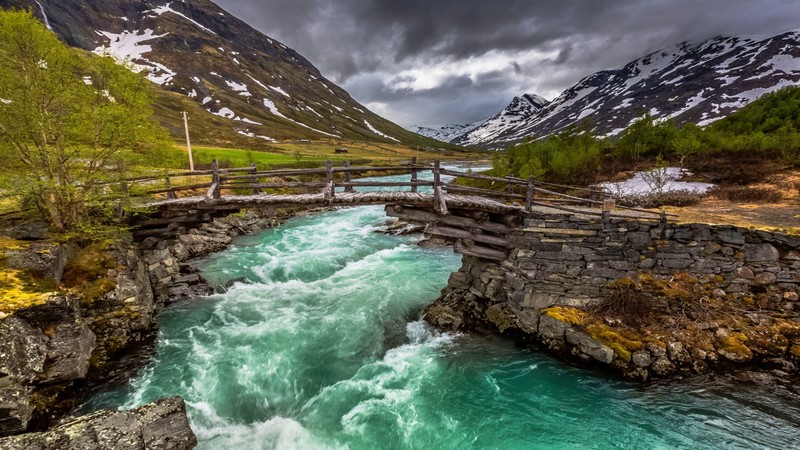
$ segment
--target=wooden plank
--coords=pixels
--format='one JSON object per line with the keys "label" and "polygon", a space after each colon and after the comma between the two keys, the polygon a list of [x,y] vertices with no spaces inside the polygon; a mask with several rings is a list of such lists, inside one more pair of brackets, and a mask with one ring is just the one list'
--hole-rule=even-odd
{"label": "wooden plank", "polygon": [[568,236],[578,236],[593,237],[598,235],[598,231],[596,230],[567,229],[561,228],[533,227],[526,227],[521,230],[527,233],[535,233],[552,234]]}
{"label": "wooden plank", "polygon": [[349,182],[337,183],[337,186],[354,187],[408,187],[425,186],[429,187],[434,185],[432,182],[425,181],[409,182],[384,182],[370,181],[366,182],[354,181]]}
{"label": "wooden plank", "polygon": [[465,230],[456,228],[439,226],[428,227],[426,231],[427,234],[443,236],[464,239],[469,239],[473,241],[478,242],[505,247],[513,247],[513,244],[506,239],[490,235],[475,233]]}
{"label": "wooden plank", "polygon": [[451,184],[446,184],[445,189],[449,192],[459,192],[477,194],[481,194],[493,197],[503,198],[526,199],[523,195],[491,190],[486,189],[455,185]]}
{"label": "wooden plank", "polygon": [[458,240],[453,246],[454,252],[479,258],[500,261],[507,259],[507,254],[501,251],[477,245],[467,245]]}
{"label": "wooden plank", "polygon": [[443,216],[427,211],[403,207],[398,205],[390,205],[385,208],[386,214],[391,217],[395,217],[406,220],[424,223],[438,223],[465,228],[475,228],[501,234],[507,234],[513,232],[514,228],[489,221],[484,222],[480,222],[470,218],[453,215]]}
{"label": "wooden plank", "polygon": [[282,183],[258,183],[254,184],[250,183],[232,184],[225,184],[219,187],[220,189],[233,190],[231,189],[254,188],[264,189],[269,188],[312,188],[316,189],[327,186],[327,183],[319,182],[286,182]]}

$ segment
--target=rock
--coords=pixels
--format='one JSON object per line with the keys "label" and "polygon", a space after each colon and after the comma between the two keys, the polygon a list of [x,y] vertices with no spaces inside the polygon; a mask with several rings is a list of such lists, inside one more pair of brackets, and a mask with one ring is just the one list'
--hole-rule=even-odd
{"label": "rock", "polygon": [[689,362],[691,358],[688,352],[684,348],[683,344],[680,342],[668,342],[666,347],[667,353],[668,358],[672,361],[678,363],[684,363]]}
{"label": "rock", "polygon": [[587,334],[570,328],[566,330],[565,335],[568,342],[576,346],[585,354],[590,356],[601,363],[608,364],[612,362],[614,355],[614,351],[607,346],[595,340]]}
{"label": "rock", "polygon": [[450,331],[459,331],[463,330],[465,323],[465,316],[466,312],[460,303],[458,294],[451,292],[438,299],[426,308],[424,314],[424,319],[433,326]]}
{"label": "rock", "polygon": [[758,285],[769,285],[774,284],[777,280],[777,276],[773,273],[768,272],[764,272],[757,275],[754,279],[754,283]]}
{"label": "rock", "polygon": [[423,248],[443,248],[447,246],[447,242],[443,239],[436,237],[430,237],[432,238],[425,239],[419,242],[418,245]]}
{"label": "rock", "polygon": [[783,299],[787,301],[794,302],[798,301],[799,298],[800,300],[800,294],[799,296],[797,292],[785,292],[783,295]]}
{"label": "rock", "polygon": [[0,375],[20,383],[29,383],[36,379],[39,374],[43,373],[47,354],[47,337],[38,329],[33,327],[26,321],[15,316],[11,316],[0,321]]}
{"label": "rock", "polygon": [[722,246],[714,242],[712,242],[707,245],[706,246],[703,251],[703,254],[708,255],[710,255],[719,252],[722,248]]}
{"label": "rock", "polygon": [[651,370],[656,374],[660,376],[665,376],[677,370],[675,366],[667,357],[663,356],[657,359],[653,362],[651,366]]}
{"label": "rock", "polygon": [[749,262],[754,262],[777,261],[780,259],[780,253],[775,247],[770,244],[749,244],[744,246],[745,259]]}
{"label": "rock", "polygon": [[5,256],[4,265],[9,268],[29,272],[40,278],[45,278],[53,281],[57,283],[61,281],[64,269],[69,259],[74,252],[74,246],[65,244],[43,243],[33,243],[23,249],[15,250],[8,250],[4,251]]}
{"label": "rock", "polygon": [[130,411],[99,411],[60,425],[46,432],[25,434],[0,439],[0,448],[8,450],[59,450],[69,448],[87,450],[113,449],[124,450],[177,450],[194,448],[197,443],[196,438],[190,427],[186,414],[184,401],[178,397],[161,400]]}
{"label": "rock", "polygon": [[[31,388],[13,383],[9,383],[7,378],[0,378],[0,436],[4,436],[19,433],[25,431],[33,415],[35,409],[32,403],[31,394]],[[2,443],[3,439],[0,439],[0,448],[5,448]]]}
{"label": "rock", "polygon": [[736,270],[736,275],[741,278],[748,280],[752,280],[755,276],[753,270],[746,266],[742,266]]}
{"label": "rock", "polygon": [[655,357],[657,358],[666,356],[666,348],[652,343],[648,343],[646,346],[647,351]]}
{"label": "rock", "polygon": [[720,288],[716,288],[712,290],[712,296],[715,298],[723,298],[727,295],[726,291]]}
{"label": "rock", "polygon": [[636,366],[641,367],[646,367],[650,366],[652,362],[649,352],[643,350],[639,350],[632,353],[632,361]]}
{"label": "rock", "polygon": [[539,320],[538,332],[542,337],[550,339],[564,339],[566,330],[569,326],[566,323],[547,315],[542,315]]}
{"label": "rock", "polygon": [[49,226],[46,222],[38,221],[26,221],[15,226],[3,229],[3,234],[13,239],[28,241],[37,241],[46,239],[49,235]]}

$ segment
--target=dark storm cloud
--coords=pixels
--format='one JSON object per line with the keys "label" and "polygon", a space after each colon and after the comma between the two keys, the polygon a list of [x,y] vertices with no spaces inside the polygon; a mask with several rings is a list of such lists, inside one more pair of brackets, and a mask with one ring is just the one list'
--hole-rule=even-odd
{"label": "dark storm cloud", "polygon": [[[304,55],[328,77],[350,91],[356,99],[401,124],[439,125],[448,122],[470,122],[493,114],[513,97],[527,91],[551,98],[582,77],[600,69],[621,65],[644,54],[686,40],[702,40],[719,35],[763,34],[770,35],[800,27],[800,0],[631,0],[537,0],[336,0],[216,0],[222,7]],[[439,72],[453,70],[452,76],[444,76]],[[409,77],[421,80],[416,86]],[[498,66],[480,68],[481,64]]]}

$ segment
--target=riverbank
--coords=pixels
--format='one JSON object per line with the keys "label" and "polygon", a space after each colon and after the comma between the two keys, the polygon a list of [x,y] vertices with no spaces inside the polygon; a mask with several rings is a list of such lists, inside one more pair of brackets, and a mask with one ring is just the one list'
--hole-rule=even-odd
{"label": "riverbank", "polygon": [[[278,225],[295,212],[282,211],[258,211],[217,219],[171,241],[148,241],[136,243],[124,239],[109,243],[96,243],[82,247],[49,241],[45,227],[28,222],[4,229],[3,247],[0,256],[2,272],[0,315],[0,397],[0,436],[43,430],[57,423],[85,398],[94,392],[125,383],[151,360],[158,330],[157,315],[165,307],[173,303],[213,293],[215,287],[207,283],[187,261],[227,248],[234,237]],[[139,433],[134,427],[129,430],[132,435]]]}

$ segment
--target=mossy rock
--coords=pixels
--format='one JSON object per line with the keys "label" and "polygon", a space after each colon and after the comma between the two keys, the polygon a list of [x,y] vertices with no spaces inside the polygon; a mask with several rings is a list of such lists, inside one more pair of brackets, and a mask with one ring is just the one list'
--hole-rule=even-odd
{"label": "mossy rock", "polygon": [[542,310],[541,313],[548,316],[571,325],[580,325],[584,323],[587,316],[586,312],[573,307],[559,306],[554,306]]}

